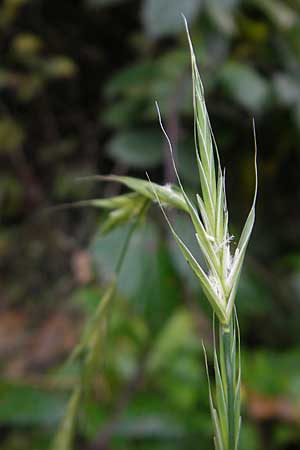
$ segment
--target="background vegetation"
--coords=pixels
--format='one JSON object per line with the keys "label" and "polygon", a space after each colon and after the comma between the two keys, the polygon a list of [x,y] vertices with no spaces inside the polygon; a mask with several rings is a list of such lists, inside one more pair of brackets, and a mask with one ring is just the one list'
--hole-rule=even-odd
{"label": "background vegetation", "polygon": [[[244,421],[241,450],[297,449],[300,441],[300,282],[300,191],[299,187],[300,83],[300,1],[292,0],[90,0],[73,1],[3,0],[0,6],[0,152],[1,164],[0,197],[1,207],[0,246],[2,279],[1,288],[0,342],[1,371],[0,392],[0,445],[2,450],[40,450],[48,446],[64,410],[68,396],[76,380],[76,367],[59,369],[78,340],[85,319],[93,313],[107,280],[111,277],[127,228],[122,226],[103,239],[97,233],[104,216],[90,207],[49,212],[46,208],[66,202],[113,195],[124,191],[116,184],[77,180],[79,176],[112,173],[144,176],[146,169],[154,181],[165,183],[174,181],[174,174],[156,116],[154,100],[158,100],[174,147],[182,179],[191,192],[198,190],[192,135],[191,79],[188,48],[180,12],[184,12],[190,24],[206,92],[207,104],[223,162],[226,167],[230,210],[238,232],[250,206],[253,189],[253,144],[250,119],[255,116],[259,150],[259,192],[256,223],[237,300],[243,340],[243,379]],[[134,234],[121,275],[101,372],[92,384],[92,393],[83,404],[77,431],[77,449],[211,449],[211,431],[201,338],[211,347],[210,314],[197,284],[177,252],[158,210],[152,209],[149,221]],[[173,215],[180,233],[192,240],[191,230],[183,217]]]}

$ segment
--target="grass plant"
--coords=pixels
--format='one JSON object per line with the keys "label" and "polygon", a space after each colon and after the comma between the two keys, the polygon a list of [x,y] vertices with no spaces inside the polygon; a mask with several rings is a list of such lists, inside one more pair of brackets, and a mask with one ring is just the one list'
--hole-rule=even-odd
{"label": "grass plant", "polygon": [[[157,104],[159,122],[170,149],[178,186],[161,186],[148,181],[127,177],[113,176],[105,177],[99,175],[89,179],[113,180],[123,184],[134,192],[109,199],[88,201],[81,204],[108,209],[110,213],[103,228],[105,232],[140,215],[141,205],[147,205],[152,201],[159,204],[177,244],[184,257],[201,284],[202,289],[213,310],[214,355],[213,360],[215,385],[213,390],[209,381],[209,398],[214,431],[215,450],[237,450],[241,425],[240,404],[241,371],[240,356],[240,337],[235,302],[236,293],[247,247],[254,223],[257,188],[256,145],[254,132],[255,152],[255,189],[253,203],[236,247],[233,252],[233,237],[230,235],[225,183],[225,173],[222,169],[218,150],[212,130],[205,103],[203,87],[197,66],[196,59],[186,20],[185,22],[190,51],[193,86],[194,127],[195,149],[201,192],[196,195],[195,204],[185,192],[178,174],[173,155],[171,142],[164,128]],[[165,210],[166,205],[182,210],[189,215],[194,227],[196,239],[205,260],[205,265],[201,265],[193,255],[193,250],[188,248],[176,231],[170,221]],[[81,389],[76,388],[72,396],[55,445],[53,450],[70,450],[72,433]],[[91,361],[96,356],[103,334],[99,333],[99,322],[106,321],[103,311],[104,298],[99,307],[99,313],[92,323],[98,326],[96,335],[90,330],[85,336],[77,351],[88,349],[83,367],[83,374],[89,368]],[[205,360],[208,376],[208,361],[205,353]],[[62,445],[63,437],[70,436]],[[113,295],[108,293],[107,298],[111,299]],[[108,291],[114,291],[115,285]]]}

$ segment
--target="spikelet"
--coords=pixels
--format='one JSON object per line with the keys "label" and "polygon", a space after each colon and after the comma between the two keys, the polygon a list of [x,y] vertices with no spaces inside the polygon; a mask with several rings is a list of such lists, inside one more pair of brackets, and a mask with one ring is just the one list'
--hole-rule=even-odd
{"label": "spikelet", "polygon": [[197,66],[194,52],[187,25],[186,19],[184,18],[190,49],[193,85],[194,129],[196,157],[200,180],[201,194],[197,194],[197,208],[186,194],[179,177],[174,160],[171,142],[164,128],[159,109],[156,103],[160,125],[169,146],[175,172],[185,206],[184,208],[188,213],[194,226],[197,241],[205,259],[207,270],[202,267],[178,235],[168,220],[159,195],[156,186],[152,188],[167,220],[173,235],[183,255],[198,278],[205,294],[220,322],[227,326],[231,320],[238,283],[247,247],[253,227],[255,218],[255,207],[257,191],[256,143],[254,126],[255,159],[254,163],[255,171],[255,191],[252,205],[235,251],[232,254],[231,245],[232,238],[229,233],[228,222],[228,215],[225,186],[225,173],[222,172],[218,150],[212,131],[205,103],[203,87]]}

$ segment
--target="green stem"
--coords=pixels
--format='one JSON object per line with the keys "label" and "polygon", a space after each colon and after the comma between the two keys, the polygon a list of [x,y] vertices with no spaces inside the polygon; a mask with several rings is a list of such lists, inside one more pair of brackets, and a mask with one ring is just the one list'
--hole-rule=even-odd
{"label": "green stem", "polygon": [[228,450],[235,450],[237,440],[235,426],[235,418],[236,414],[235,407],[236,375],[235,373],[236,363],[235,338],[233,328],[234,328],[233,318],[228,326],[220,325],[220,344],[222,348],[224,358],[225,374],[226,379],[223,387],[226,389],[227,406],[228,440]]}

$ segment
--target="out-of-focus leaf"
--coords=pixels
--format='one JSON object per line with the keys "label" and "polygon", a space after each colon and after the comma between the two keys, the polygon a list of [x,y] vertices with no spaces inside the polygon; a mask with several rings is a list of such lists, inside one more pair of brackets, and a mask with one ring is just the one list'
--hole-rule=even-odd
{"label": "out-of-focus leaf", "polygon": [[299,442],[300,436],[299,431],[299,427],[297,426],[292,426],[291,424],[285,423],[285,424],[281,422],[277,429],[275,431],[274,436],[274,440],[279,447],[285,448],[289,446],[292,442]]}
{"label": "out-of-focus leaf", "polygon": [[16,87],[18,98],[23,102],[29,101],[39,94],[44,86],[45,81],[43,76],[36,72],[30,75],[22,76],[17,82]]}
{"label": "out-of-focus leaf", "polygon": [[274,76],[273,82],[276,95],[280,101],[283,105],[290,106],[294,104],[298,101],[300,101],[300,84],[299,79],[293,77],[288,74],[284,73],[279,73]]}
{"label": "out-of-focus leaf", "polygon": [[[244,270],[240,280],[237,296],[237,301],[238,307],[241,317],[241,319],[244,330],[247,330],[247,323],[251,330],[252,320],[248,320],[252,317],[258,317],[267,313],[272,306],[272,296],[268,288],[257,275],[253,274],[250,270]],[[246,324],[242,321],[244,317],[248,319]]]}
{"label": "out-of-focus leaf", "polygon": [[176,49],[167,53],[163,54],[157,61],[159,72],[158,71],[157,81],[164,79],[170,80],[170,81],[174,79],[178,81],[182,75],[185,70],[189,67],[189,56],[185,49]]}
{"label": "out-of-focus leaf", "polygon": [[292,116],[297,127],[300,129],[300,84],[299,80],[297,76],[293,76],[287,73],[279,73],[274,76],[273,82],[275,93],[278,99],[281,103],[283,105],[291,108],[292,112]]}
{"label": "out-of-focus leaf", "polygon": [[[146,234],[139,229],[134,233],[128,250],[118,282],[119,289],[122,294],[129,297],[133,297],[143,275],[143,264],[140,263],[144,260],[143,255],[144,255],[145,247],[149,246],[153,239],[153,230],[151,227]],[[95,240],[91,243],[91,251],[97,272],[99,272],[107,281],[114,276],[116,263],[128,230],[128,225],[115,230],[108,235],[103,237],[96,236]]]}
{"label": "out-of-focus leaf", "polygon": [[176,33],[179,31],[183,31],[183,22],[180,14],[182,13],[187,17],[188,22],[192,22],[196,17],[203,5],[203,0],[145,0],[143,4],[142,15],[142,20],[144,24],[146,32],[150,37],[159,37]]}
{"label": "out-of-focus leaf", "polygon": [[2,68],[0,70],[0,89],[12,86],[14,85],[13,79],[15,78],[14,73],[13,73],[10,71]]}
{"label": "out-of-focus leaf", "polygon": [[50,58],[44,65],[44,70],[47,77],[52,78],[72,78],[77,72],[77,67],[73,60],[65,56],[56,56]]}
{"label": "out-of-focus leaf", "polygon": [[113,137],[108,146],[108,154],[114,159],[134,168],[152,168],[159,164],[162,160],[162,141],[160,132],[153,130],[133,130],[126,132],[120,133]]}
{"label": "out-of-focus leaf", "polygon": [[24,198],[24,190],[22,185],[17,178],[9,175],[0,177],[0,195],[1,207],[6,209],[4,210],[8,216],[12,214],[16,213],[21,206]]}
{"label": "out-of-focus leaf", "polygon": [[23,57],[30,57],[34,56],[38,54],[42,48],[42,42],[39,36],[31,33],[18,33],[14,38],[12,42],[11,47],[12,51],[17,55]]}
{"label": "out-of-focus leaf", "polygon": [[170,417],[171,418],[166,417],[148,416],[141,417],[140,415],[137,417],[129,419],[125,419],[116,426],[115,433],[123,437],[128,437],[138,439],[144,438],[158,439],[171,439],[169,438],[177,439],[183,436],[184,432],[182,425]]}
{"label": "out-of-focus leaf", "polygon": [[[196,322],[192,312],[179,308],[174,311],[158,334],[153,343],[147,366],[149,376],[150,375],[155,379],[159,378],[167,399],[182,412],[189,411],[194,407],[196,408],[200,397],[207,400],[204,365],[197,363],[198,358],[202,357],[201,341],[197,333]],[[201,428],[206,426],[203,421]]]}
{"label": "out-of-focus leaf", "polygon": [[[107,123],[114,126],[128,126],[128,124],[134,124],[144,118],[156,121],[157,117],[154,100],[159,99],[160,109],[170,115],[170,104],[173,98],[179,97],[178,108],[181,111],[185,106],[183,98],[188,90],[191,80],[187,77],[183,77],[189,64],[188,54],[180,48],[163,54],[160,58],[156,58],[151,61],[147,60],[124,69],[110,80],[106,86],[105,91],[108,97],[117,97],[117,103],[115,103],[106,110],[102,116]],[[190,106],[190,100],[186,103]]]}
{"label": "out-of-focus leaf", "polygon": [[154,343],[152,352],[149,360],[148,367],[151,371],[160,370],[161,366],[167,365],[169,360],[172,359],[172,355],[176,354],[182,350],[186,351],[188,348],[200,351],[200,343],[197,338],[195,332],[195,324],[191,315],[186,310],[179,310],[171,316],[165,326],[159,334],[155,343]]}
{"label": "out-of-focus leaf", "polygon": [[[169,314],[169,309],[178,302],[178,287],[175,273],[172,267],[170,259],[166,250],[159,242],[158,237],[157,228],[151,224],[147,224],[137,229],[133,235],[124,261],[122,266],[122,270],[118,280],[118,288],[119,292],[131,300],[139,311],[151,322],[152,326],[156,329]],[[91,247],[91,253],[97,269],[106,279],[110,279],[114,275],[115,266],[120,250],[128,229],[127,227],[122,227],[112,232],[108,235],[102,238],[96,238]]]}
{"label": "out-of-focus leaf", "polygon": [[[116,282],[114,278],[106,288],[94,314],[87,323],[81,339],[78,345],[74,350],[72,358],[84,358],[84,362],[81,371],[82,381],[82,388],[87,391],[99,366],[102,362],[101,357],[105,348],[105,342],[107,330],[108,318],[108,311],[116,293]],[[79,402],[82,394],[78,391],[78,395],[74,397],[74,399],[78,397]],[[74,412],[80,404],[74,405]]]}
{"label": "out-of-focus leaf", "polygon": [[293,110],[293,113],[294,119],[299,130],[300,130],[300,99],[298,99],[298,101],[295,106]]}
{"label": "out-of-focus leaf", "polygon": [[200,182],[199,179],[199,174],[195,166],[195,147],[194,141],[191,137],[179,141],[176,154],[178,170],[181,178],[199,189]]}
{"label": "out-of-focus leaf", "polygon": [[277,351],[259,350],[249,353],[243,355],[243,378],[245,385],[251,391],[271,396],[288,396],[291,398],[297,397],[300,388],[299,373],[299,365],[298,350],[296,347],[294,350],[284,351]]}
{"label": "out-of-focus leaf", "polygon": [[13,152],[18,149],[18,148],[23,142],[25,138],[25,135],[23,130],[19,123],[13,119],[8,117],[0,117],[0,152]]}
{"label": "out-of-focus leaf", "polygon": [[42,430],[34,430],[22,429],[16,430],[16,429],[6,437],[1,444],[1,450],[23,450],[24,448],[32,450],[39,450],[48,448],[49,444],[49,436]]}
{"label": "out-of-focus leaf", "polygon": [[[157,241],[157,249],[148,250],[148,259],[144,267],[143,276],[143,280],[139,288],[139,292],[135,298],[137,309],[141,309],[142,314],[147,318],[151,331],[156,333],[170,316],[175,308],[181,303],[180,293],[180,288],[175,270],[166,247],[163,242]],[[144,299],[144,305],[140,305],[140,299]]]}
{"label": "out-of-focus leaf", "polygon": [[206,5],[208,12],[215,23],[222,31],[228,34],[231,34],[236,31],[236,27],[235,23],[234,16],[235,9],[240,0],[210,0]]}
{"label": "out-of-focus leaf", "polygon": [[288,4],[288,2],[284,2],[277,0],[253,0],[253,2],[257,4],[258,7],[265,11],[265,12],[278,27],[284,29],[288,29],[297,23],[298,20],[296,12]]}
{"label": "out-of-focus leaf", "polygon": [[39,389],[31,386],[6,382],[0,383],[0,394],[1,398],[0,407],[0,422],[3,424],[26,425],[50,425],[56,423],[61,417],[66,404],[66,396],[57,393]]}
{"label": "out-of-focus leaf", "polygon": [[67,137],[49,145],[42,146],[40,149],[40,153],[39,160],[44,163],[48,163],[55,160],[56,161],[64,157],[70,156],[78,144],[77,145],[77,140],[74,136],[69,137],[65,136]]}
{"label": "out-of-focus leaf", "polygon": [[159,67],[155,62],[151,61],[146,61],[124,69],[113,77],[106,86],[105,90],[106,96],[113,96],[118,95],[124,93],[128,95],[135,96],[139,96],[142,92],[147,92],[149,88],[148,85],[159,73]]}
{"label": "out-of-focus leaf", "polygon": [[0,27],[5,29],[5,28],[10,26],[14,21],[15,20],[24,4],[25,4],[29,1],[27,0],[9,0],[2,2],[1,6],[0,23]]}
{"label": "out-of-focus leaf", "polygon": [[140,118],[141,114],[140,102],[130,99],[125,98],[121,100],[117,101],[112,104],[103,112],[101,112],[100,120],[110,127],[120,128],[124,127],[135,126]]}
{"label": "out-of-focus leaf", "polygon": [[234,62],[230,62],[224,66],[220,73],[219,78],[223,86],[230,96],[243,106],[251,111],[257,113],[263,110],[266,106],[269,94],[269,87],[267,81],[251,67],[245,64]]}
{"label": "out-of-focus leaf", "polygon": [[87,198],[90,194],[90,186],[87,184],[83,184],[79,185],[76,181],[83,173],[83,168],[79,169],[81,170],[75,171],[70,170],[67,174],[63,173],[59,173],[59,169],[53,183],[53,192],[57,199],[59,200],[67,198],[71,198],[75,200]]}
{"label": "out-of-focus leaf", "polygon": [[259,450],[263,450],[263,448],[258,430],[256,426],[248,422],[244,421],[241,428],[241,431],[239,447],[240,450],[248,450],[252,449]]}

